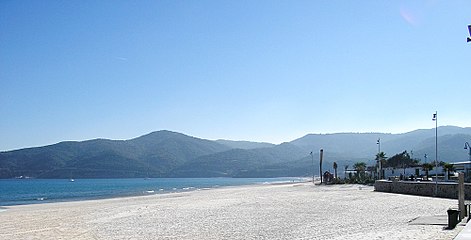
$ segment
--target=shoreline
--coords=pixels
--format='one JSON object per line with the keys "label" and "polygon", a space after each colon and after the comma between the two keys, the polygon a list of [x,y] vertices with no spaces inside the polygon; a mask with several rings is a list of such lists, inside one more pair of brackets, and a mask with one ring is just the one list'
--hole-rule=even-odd
{"label": "shoreline", "polygon": [[[191,186],[193,183],[189,183],[185,186],[178,184],[173,187],[170,185],[164,186],[154,185],[144,189],[142,186],[136,186],[136,190],[129,189],[115,193],[107,193],[102,195],[80,196],[80,192],[75,192],[75,196],[71,196],[56,198],[55,199],[54,192],[51,197],[46,194],[42,194],[30,199],[24,199],[20,201],[11,200],[7,200],[3,202],[0,202],[0,209],[4,207],[26,205],[30,205],[65,202],[72,202],[92,200],[97,200],[117,198],[122,198],[140,196],[145,196],[163,194],[197,191],[206,190],[229,187],[271,184],[289,184],[295,182],[305,182],[307,179],[300,177],[280,177],[276,178],[239,178],[242,179],[248,179],[259,180],[261,181],[256,181],[231,185],[234,183],[218,183],[217,181],[213,184],[206,184]],[[68,179],[38,179],[41,180],[58,180],[59,183],[69,184],[68,181],[60,181]],[[195,178],[199,180],[204,179],[225,179],[238,180],[238,178]],[[112,179],[81,179],[86,181],[95,180],[114,180]],[[133,179],[116,179],[119,180],[143,180],[140,178],[135,178]],[[152,178],[146,180],[161,180],[158,178]],[[194,179],[192,178],[176,178],[179,179]],[[162,178],[166,180],[174,178]],[[7,179],[15,181],[16,179]],[[263,181],[268,179],[272,181]],[[76,180],[80,182],[80,178]],[[27,181],[32,179],[26,179]]]}
{"label": "shoreline", "polygon": [[126,200],[136,198],[141,198],[157,196],[164,198],[169,195],[176,195],[180,194],[196,192],[209,191],[221,189],[233,189],[249,187],[277,186],[290,185],[295,185],[299,184],[312,183],[312,181],[289,182],[264,182],[248,184],[240,185],[215,186],[211,187],[197,188],[191,187],[179,189],[163,191],[156,191],[153,193],[149,193],[147,194],[143,193],[139,195],[134,194],[126,195],[107,196],[94,198],[78,199],[71,200],[69,199],[61,201],[62,200],[52,201],[40,201],[36,203],[31,203],[11,205],[0,205],[0,212],[9,210],[11,208],[26,206],[31,206],[51,204],[71,203],[90,202],[112,200]]}
{"label": "shoreline", "polygon": [[222,187],[208,190],[107,199],[11,206],[0,214],[0,218],[4,224],[0,225],[0,239],[127,239],[131,238],[146,239],[361,239],[369,238],[374,239],[452,239],[463,227],[459,226],[453,230],[443,230],[443,225],[410,225],[410,221],[417,218],[438,215],[446,215],[447,208],[457,203],[453,200],[375,192],[372,187],[360,185],[339,185],[317,186],[309,182],[285,184],[264,184]]}

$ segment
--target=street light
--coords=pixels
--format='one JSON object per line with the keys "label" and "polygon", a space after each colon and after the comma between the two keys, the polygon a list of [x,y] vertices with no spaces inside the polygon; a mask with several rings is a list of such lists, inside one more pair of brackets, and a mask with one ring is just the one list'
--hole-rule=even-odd
{"label": "street light", "polygon": [[314,179],[314,168],[315,170],[314,163],[313,153],[311,150],[310,154],[312,158],[312,180],[313,184],[315,184]]}
{"label": "street light", "polygon": [[465,142],[464,149],[469,149],[469,161],[471,161],[471,147],[468,142]]}
{"label": "street light", "polygon": [[382,165],[380,156],[381,148],[380,138],[379,137],[377,141],[378,149],[378,156],[377,154],[378,162],[379,162],[378,165],[379,170],[378,175],[378,179],[382,179]]}
{"label": "street light", "polygon": [[433,115],[432,121],[435,121],[436,126],[435,129],[435,166],[436,178],[435,195],[439,194],[438,193],[438,133],[438,121],[437,110]]}
{"label": "street light", "polygon": [[323,149],[320,149],[320,171],[321,185],[323,182],[323,178],[322,169],[323,153]]}

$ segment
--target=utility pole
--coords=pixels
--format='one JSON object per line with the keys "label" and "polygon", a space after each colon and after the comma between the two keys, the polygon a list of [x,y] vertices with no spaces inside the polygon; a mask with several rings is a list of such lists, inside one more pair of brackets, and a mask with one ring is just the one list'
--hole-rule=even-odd
{"label": "utility pole", "polygon": [[379,170],[378,175],[379,180],[383,179],[382,178],[382,164],[381,160],[382,160],[380,156],[381,150],[381,146],[380,139],[379,137],[377,141],[378,149],[378,163],[379,161],[378,166]]}
{"label": "utility pole", "polygon": [[313,184],[315,184],[314,179],[314,168],[315,170],[314,166],[314,162],[313,153],[311,150],[310,154],[312,159],[312,180]]}
{"label": "utility pole", "polygon": [[461,220],[467,215],[465,205],[465,196],[464,177],[464,173],[462,172],[460,172],[458,178],[459,182],[458,187],[458,204],[460,212],[460,220]]}
{"label": "utility pole", "polygon": [[464,148],[465,150],[469,149],[469,160],[471,163],[471,147],[468,142],[465,142]]}
{"label": "utility pole", "polygon": [[435,114],[435,121],[436,125],[435,132],[435,146],[436,144],[435,151],[435,160],[436,158],[435,164],[436,170],[435,168],[436,176],[436,186],[435,191],[436,189],[436,195],[438,195],[438,120],[437,111]]}
{"label": "utility pole", "polygon": [[320,172],[321,184],[323,181],[322,169],[323,153],[323,149],[320,149]]}

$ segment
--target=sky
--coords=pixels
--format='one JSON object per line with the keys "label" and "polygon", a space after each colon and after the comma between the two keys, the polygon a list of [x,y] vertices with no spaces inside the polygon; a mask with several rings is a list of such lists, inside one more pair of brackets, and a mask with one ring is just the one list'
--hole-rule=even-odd
{"label": "sky", "polygon": [[0,4],[0,151],[52,144],[62,141],[80,141],[97,138],[129,139],[160,130],[170,130],[205,139],[224,139],[279,143],[293,140],[310,133],[364,132],[402,133],[417,129],[433,128],[432,114],[438,110],[438,124],[471,127],[471,60],[471,43],[466,43],[468,32],[467,25],[471,23],[471,1],[392,1],[380,0],[352,1],[339,0],[249,1],[210,0],[192,1],[150,1],[94,0],[68,1],[2,0]]}

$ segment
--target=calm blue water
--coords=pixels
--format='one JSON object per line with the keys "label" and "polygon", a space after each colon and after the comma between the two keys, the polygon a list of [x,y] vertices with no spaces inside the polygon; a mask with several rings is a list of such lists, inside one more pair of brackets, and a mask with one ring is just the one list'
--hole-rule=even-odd
{"label": "calm blue water", "polygon": [[303,179],[297,178],[158,178],[146,180],[142,179],[76,179],[72,183],[67,179],[8,179],[0,180],[0,206],[66,201],[106,198],[122,196],[131,196],[194,190],[198,189],[219,187],[224,186],[232,186],[267,183],[274,182],[299,181]]}

